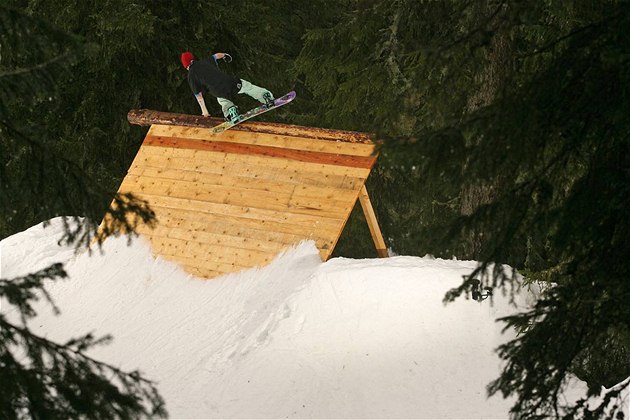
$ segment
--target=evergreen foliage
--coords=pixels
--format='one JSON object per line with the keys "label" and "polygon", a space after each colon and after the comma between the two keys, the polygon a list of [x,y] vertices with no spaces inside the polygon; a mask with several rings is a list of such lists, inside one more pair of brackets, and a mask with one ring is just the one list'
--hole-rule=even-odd
{"label": "evergreen foliage", "polygon": [[90,334],[59,344],[35,334],[29,329],[27,321],[35,315],[31,302],[42,292],[45,296],[44,281],[64,279],[67,275],[60,264],[55,264],[47,268],[20,278],[0,280],[0,297],[18,309],[21,316],[21,324],[9,321],[4,314],[0,314],[0,418],[127,418],[165,416],[164,403],[153,384],[142,377],[139,372],[125,372],[113,366],[95,360],[84,354],[89,348],[107,343],[112,338],[108,336],[97,338]]}
{"label": "evergreen foliage", "polygon": [[69,149],[63,138],[57,137],[54,127],[67,122],[61,109],[69,104],[59,101],[60,87],[72,74],[72,70],[89,48],[77,38],[67,35],[40,19],[30,17],[14,9],[3,8],[0,17],[3,34],[0,38],[0,50],[8,52],[0,57],[0,192],[3,197],[11,197],[0,202],[0,233],[3,237],[55,216],[73,216],[74,223],[68,223],[64,241],[88,245],[96,233],[96,223],[106,215],[110,223],[101,229],[101,239],[110,234],[122,231],[131,232],[139,222],[152,223],[153,215],[146,203],[129,194],[116,194],[116,188],[104,186],[87,173],[85,166],[73,159],[76,148]]}
{"label": "evergreen foliage", "polygon": [[[119,232],[132,233],[139,222],[151,224],[154,216],[147,204],[128,194],[120,195],[115,193],[144,135],[142,129],[128,125],[126,115],[131,108],[148,108],[198,113],[197,105],[186,83],[186,73],[179,63],[179,53],[189,49],[200,57],[218,51],[230,52],[236,60],[225,70],[283,93],[293,88],[290,73],[290,60],[299,53],[302,29],[309,26],[315,13],[324,19],[335,11],[335,7],[322,8],[323,1],[314,1],[295,9],[289,0],[275,2],[273,8],[265,2],[229,1],[130,2],[113,0],[104,2],[7,0],[0,8],[0,195],[0,237],[5,237],[58,215],[68,216],[63,241],[83,245]],[[17,279],[0,279],[0,297],[16,308],[21,317],[21,324],[0,314],[0,418],[125,418],[166,416],[164,405],[153,384],[135,372],[125,372],[87,357],[86,352],[90,347],[107,343],[111,337],[95,338],[90,334],[60,345],[32,333],[27,322],[34,314],[31,302],[44,292],[44,280],[61,280],[67,275],[59,264]],[[108,221],[97,230],[95,223],[103,218]],[[211,111],[219,113],[218,104],[209,103]],[[285,10],[294,9],[288,20]]]}
{"label": "evergreen foliage", "polygon": [[[121,197],[118,205],[108,206],[143,137],[144,129],[129,126],[125,117],[130,108],[145,108],[199,114],[178,55],[187,49],[199,56],[218,51],[231,53],[235,61],[221,68],[280,94],[296,88],[299,99],[289,108],[262,117],[314,126],[373,132],[385,142],[368,185],[386,241],[396,253],[478,259],[483,265],[445,298],[452,300],[476,287],[516,287],[515,272],[502,270],[506,263],[545,288],[533,310],[503,320],[507,328],[518,328],[519,337],[498,350],[507,367],[488,391],[515,396],[514,418],[579,417],[613,417],[617,397],[628,381],[612,388],[597,408],[578,404],[562,407],[560,395],[572,373],[587,381],[593,395],[629,376],[630,287],[627,262],[630,256],[626,210],[630,207],[628,90],[630,75],[629,3],[620,0],[568,3],[560,0],[519,1],[316,0],[304,2],[249,0],[179,1],[169,2],[109,0],[104,2],[8,0],[19,12],[0,9],[1,194],[16,200],[1,202],[0,235],[6,236],[56,215],[79,215],[98,220],[108,207],[115,221],[147,208],[132,197]],[[354,212],[335,253],[356,258],[375,255],[359,211]],[[19,26],[41,34],[42,49],[20,34]],[[219,106],[208,100],[210,113],[220,115]],[[133,231],[133,223],[111,229]],[[64,188],[44,181],[62,179]],[[25,173],[43,174],[30,179]]]}
{"label": "evergreen foliage", "polygon": [[[50,101],[55,93],[54,86],[71,68],[83,51],[79,40],[69,36],[40,20],[31,18],[16,10],[0,7],[0,104],[0,210],[1,216],[0,229],[4,233],[44,215],[75,214],[75,218],[64,218],[66,229],[62,241],[88,245],[96,233],[96,227],[91,220],[96,220],[106,214],[110,222],[101,229],[99,239],[122,230],[130,232],[139,220],[151,223],[152,213],[144,203],[129,195],[114,195],[87,178],[79,166],[49,144],[48,133],[40,129],[35,118],[19,118],[20,113]],[[0,279],[0,299],[14,308],[19,320],[0,315],[0,418],[128,418],[140,416],[166,415],[163,402],[154,385],[136,372],[127,372],[92,359],[84,353],[91,347],[106,343],[111,337],[96,338],[89,334],[60,344],[34,334],[29,327],[28,320],[36,315],[31,303],[43,295],[57,309],[46,293],[43,282],[68,277],[61,265],[56,264],[20,278]],[[103,198],[114,196],[114,203],[109,210],[99,205]]]}
{"label": "evergreen foliage", "polygon": [[[629,122],[626,111],[629,100],[630,38],[627,31],[630,4],[621,1],[576,3],[570,6],[561,1],[525,2],[426,2],[400,1],[357,1],[333,28],[310,32],[296,66],[321,104],[332,104],[331,110],[317,109],[318,117],[328,125],[376,132],[386,141],[372,185],[373,199],[385,233],[395,252],[474,258],[484,263],[445,298],[448,302],[467,292],[481,279],[484,287],[515,286],[514,270],[503,271],[504,262],[522,271],[530,281],[541,281],[548,285],[533,311],[502,319],[507,329],[518,328],[521,335],[498,350],[507,365],[500,377],[488,387],[490,392],[517,396],[513,411],[515,418],[582,417],[614,417],[620,409],[617,398],[623,386],[611,389],[598,407],[587,407],[583,401],[563,408],[561,395],[572,372],[588,382],[590,396],[630,375],[627,335],[630,328],[629,244],[629,224],[625,213],[630,204]],[[604,350],[613,352],[621,361],[607,361],[596,354]],[[324,44],[329,46],[325,66],[317,52]]]}
{"label": "evergreen foliage", "polygon": [[[12,90],[12,101],[4,119],[24,131],[29,127],[38,134],[25,133],[31,138],[40,138],[48,152],[64,157],[94,181],[93,187],[108,192],[99,198],[89,197],[98,210],[88,214],[68,210],[62,206],[46,208],[13,207],[12,216],[0,214],[0,236],[10,235],[56,215],[78,214],[100,220],[136,153],[146,130],[128,123],[126,117],[130,109],[145,108],[199,114],[198,105],[187,84],[185,71],[180,64],[180,53],[188,50],[201,57],[218,51],[231,53],[235,60],[229,64],[221,64],[223,70],[283,94],[296,87],[291,72],[292,59],[299,54],[303,30],[314,22],[324,22],[339,6],[325,7],[325,0],[306,2],[298,6],[287,0],[270,3],[262,1],[182,1],[168,2],[115,0],[100,2],[7,0],[7,3],[46,26],[56,27],[59,33],[81,38],[81,54],[73,56],[61,48],[70,48],[68,44],[50,45],[47,50],[56,66],[41,69],[48,76],[26,94]],[[13,54],[23,54],[22,60],[37,68],[48,59],[48,55],[32,59],[25,55],[36,49],[20,39],[6,40]],[[221,115],[220,106],[214,101],[206,101],[211,114]],[[239,96],[239,105],[246,109],[255,103]],[[57,75],[54,93],[41,87],[52,87],[50,75]],[[11,33],[12,17],[6,17],[7,33]],[[14,156],[18,154],[12,149],[2,156]],[[80,189],[67,184],[68,191]],[[71,58],[79,63],[71,68]],[[56,195],[51,193],[46,196],[54,200]],[[286,115],[286,110],[272,118]],[[31,100],[34,91],[38,101]],[[7,171],[7,178],[16,171]]]}

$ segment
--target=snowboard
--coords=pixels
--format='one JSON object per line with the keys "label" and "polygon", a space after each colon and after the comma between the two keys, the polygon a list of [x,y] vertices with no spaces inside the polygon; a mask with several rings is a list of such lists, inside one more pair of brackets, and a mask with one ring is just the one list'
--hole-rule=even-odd
{"label": "snowboard", "polygon": [[261,105],[248,111],[240,116],[239,120],[237,122],[233,122],[227,121],[214,127],[211,129],[213,133],[220,133],[233,127],[247,120],[271,110],[282,106],[290,102],[294,99],[296,95],[295,91],[292,91],[279,98],[274,99],[274,105],[269,107],[265,105]]}

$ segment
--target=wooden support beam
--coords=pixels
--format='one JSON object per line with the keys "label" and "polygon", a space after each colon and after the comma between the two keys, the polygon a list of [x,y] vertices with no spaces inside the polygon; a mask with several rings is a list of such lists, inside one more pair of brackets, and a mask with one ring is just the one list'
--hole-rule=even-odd
{"label": "wooden support beam", "polygon": [[359,198],[373,240],[379,257],[388,257],[387,248],[375,215],[365,184],[361,189],[359,196]]}

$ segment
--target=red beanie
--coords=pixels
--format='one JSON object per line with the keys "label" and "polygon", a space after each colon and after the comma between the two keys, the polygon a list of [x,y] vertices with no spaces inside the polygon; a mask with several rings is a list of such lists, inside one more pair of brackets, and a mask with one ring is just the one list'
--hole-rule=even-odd
{"label": "red beanie", "polygon": [[181,56],[181,62],[185,69],[186,68],[187,69],[192,61],[194,60],[194,57],[192,53],[190,52],[183,52]]}

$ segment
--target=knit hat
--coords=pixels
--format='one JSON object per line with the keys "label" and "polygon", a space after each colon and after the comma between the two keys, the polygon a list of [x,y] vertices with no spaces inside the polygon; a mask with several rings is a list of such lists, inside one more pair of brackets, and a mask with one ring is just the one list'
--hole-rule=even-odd
{"label": "knit hat", "polygon": [[188,68],[192,60],[193,62],[194,58],[194,57],[192,53],[190,52],[183,52],[181,56],[181,62],[184,68]]}

